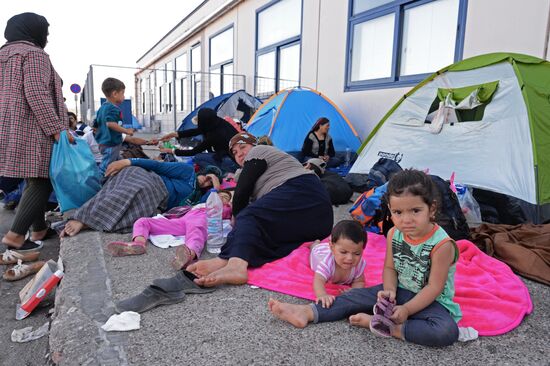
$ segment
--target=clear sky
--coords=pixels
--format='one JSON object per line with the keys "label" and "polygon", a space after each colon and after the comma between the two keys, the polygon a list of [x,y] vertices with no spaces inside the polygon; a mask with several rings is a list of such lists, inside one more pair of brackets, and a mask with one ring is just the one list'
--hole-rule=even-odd
{"label": "clear sky", "polygon": [[7,20],[14,15],[24,12],[32,12],[45,16],[50,24],[48,42],[45,51],[49,54],[55,69],[64,81],[64,92],[69,110],[74,110],[74,96],[69,89],[70,84],[76,83],[83,87],[90,64],[99,64],[135,67],[136,61],[197,6],[203,0],[188,0],[180,1],[158,0],[145,2],[125,0],[95,0],[91,1],[67,0],[2,0],[0,6],[1,45],[6,41],[3,35]]}

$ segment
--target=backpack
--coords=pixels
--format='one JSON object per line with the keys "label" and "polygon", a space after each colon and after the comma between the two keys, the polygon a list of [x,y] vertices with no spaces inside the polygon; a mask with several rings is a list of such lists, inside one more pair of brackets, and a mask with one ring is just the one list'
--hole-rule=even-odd
{"label": "backpack", "polygon": [[386,204],[382,205],[384,201],[383,198],[387,189],[387,183],[386,183],[378,187],[372,188],[368,191],[360,195],[349,210],[351,217],[356,221],[357,221],[364,227],[365,231],[368,231],[379,234],[383,232],[383,226],[384,208],[388,209]]}
{"label": "backpack", "polygon": [[465,217],[460,206],[457,195],[451,190],[449,183],[438,176],[430,175],[430,177],[438,189],[441,199],[439,203],[438,212],[436,216],[436,221],[447,233],[453,240],[470,239],[470,231]]}
{"label": "backpack", "polygon": [[354,173],[349,173],[344,179],[349,184],[353,191],[358,192],[364,192],[384,184],[396,173],[402,170],[401,166],[394,160],[385,158],[380,158],[370,169],[368,174]]}
{"label": "backpack", "polygon": [[396,173],[402,170],[401,166],[394,160],[385,158],[380,158],[372,167],[369,172],[367,177],[368,183],[373,185],[373,187],[377,187],[382,185],[389,181],[390,178]]}
{"label": "backpack", "polygon": [[[449,183],[439,177],[431,174],[430,177],[438,189],[440,200],[436,220],[437,224],[443,228],[453,240],[470,239],[470,231],[456,195],[451,189]],[[385,187],[381,198],[376,201],[377,195],[373,193],[376,189],[370,191],[365,193],[359,197],[358,201],[365,195],[363,199],[368,201],[360,208],[364,212],[362,217],[358,207],[353,206],[350,210],[351,216],[365,226],[364,230],[382,234],[386,236],[390,229],[394,226],[388,204],[384,195],[386,191],[386,185],[377,188]],[[367,215],[373,213],[370,217]],[[374,210],[371,208],[376,206]]]}

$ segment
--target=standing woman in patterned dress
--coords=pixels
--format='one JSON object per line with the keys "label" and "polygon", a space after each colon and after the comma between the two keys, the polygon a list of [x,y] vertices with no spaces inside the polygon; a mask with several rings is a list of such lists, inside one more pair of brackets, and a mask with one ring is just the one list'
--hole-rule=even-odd
{"label": "standing woman in patterned dress", "polygon": [[[42,244],[33,242],[44,239],[48,231],[44,216],[46,206],[52,187],[49,177],[49,167],[54,139],[58,141],[60,132],[69,127],[67,111],[62,93],[62,82],[52,65],[48,55],[44,50],[47,43],[49,25],[45,17],[32,13],[23,13],[14,16],[8,20],[4,35],[8,42],[0,48],[0,177],[24,178],[27,184],[10,230],[1,240],[9,249],[20,251],[38,251]],[[25,235],[32,226],[30,239],[25,240]]]}

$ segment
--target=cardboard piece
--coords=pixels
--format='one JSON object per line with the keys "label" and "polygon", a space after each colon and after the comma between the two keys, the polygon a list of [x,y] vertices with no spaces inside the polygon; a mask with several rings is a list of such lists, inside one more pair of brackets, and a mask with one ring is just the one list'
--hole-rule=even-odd
{"label": "cardboard piece", "polygon": [[40,270],[26,286],[20,291],[19,295],[21,303],[17,305],[16,312],[16,319],[21,320],[27,317],[36,307],[51,291],[59,282],[63,276],[63,271],[57,263],[52,260],[48,260]]}

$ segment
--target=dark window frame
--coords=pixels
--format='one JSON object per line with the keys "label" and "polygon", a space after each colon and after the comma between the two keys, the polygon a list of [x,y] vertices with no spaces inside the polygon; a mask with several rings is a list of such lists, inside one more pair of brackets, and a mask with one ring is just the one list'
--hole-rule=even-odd
{"label": "dark window frame", "polygon": [[274,75],[275,83],[275,88],[274,93],[278,93],[280,90],[280,50],[298,44],[300,45],[299,74],[298,86],[301,84],[301,68],[302,42],[301,40],[303,32],[303,0],[300,0],[301,9],[300,20],[300,34],[259,49],[258,50],[259,32],[259,14],[283,0],[273,0],[256,10],[255,20],[256,24],[255,31],[255,69],[254,73],[255,77],[254,88],[255,95],[258,95],[258,87],[257,83],[258,79],[258,59],[261,55],[275,51],[275,71]]}
{"label": "dark window frame", "polygon": [[[344,92],[374,89],[401,87],[415,85],[437,70],[427,73],[412,75],[400,76],[399,71],[401,56],[402,35],[405,10],[430,3],[439,0],[397,0],[357,14],[353,15],[353,8],[355,0],[349,0],[348,17],[348,25],[346,45],[345,79]],[[395,14],[394,33],[392,51],[392,65],[390,77],[374,79],[353,81],[351,79],[351,72],[353,36],[354,27],[360,24],[389,14]],[[464,41],[468,0],[458,0],[459,4],[455,45],[454,62],[461,60],[463,56]]]}

